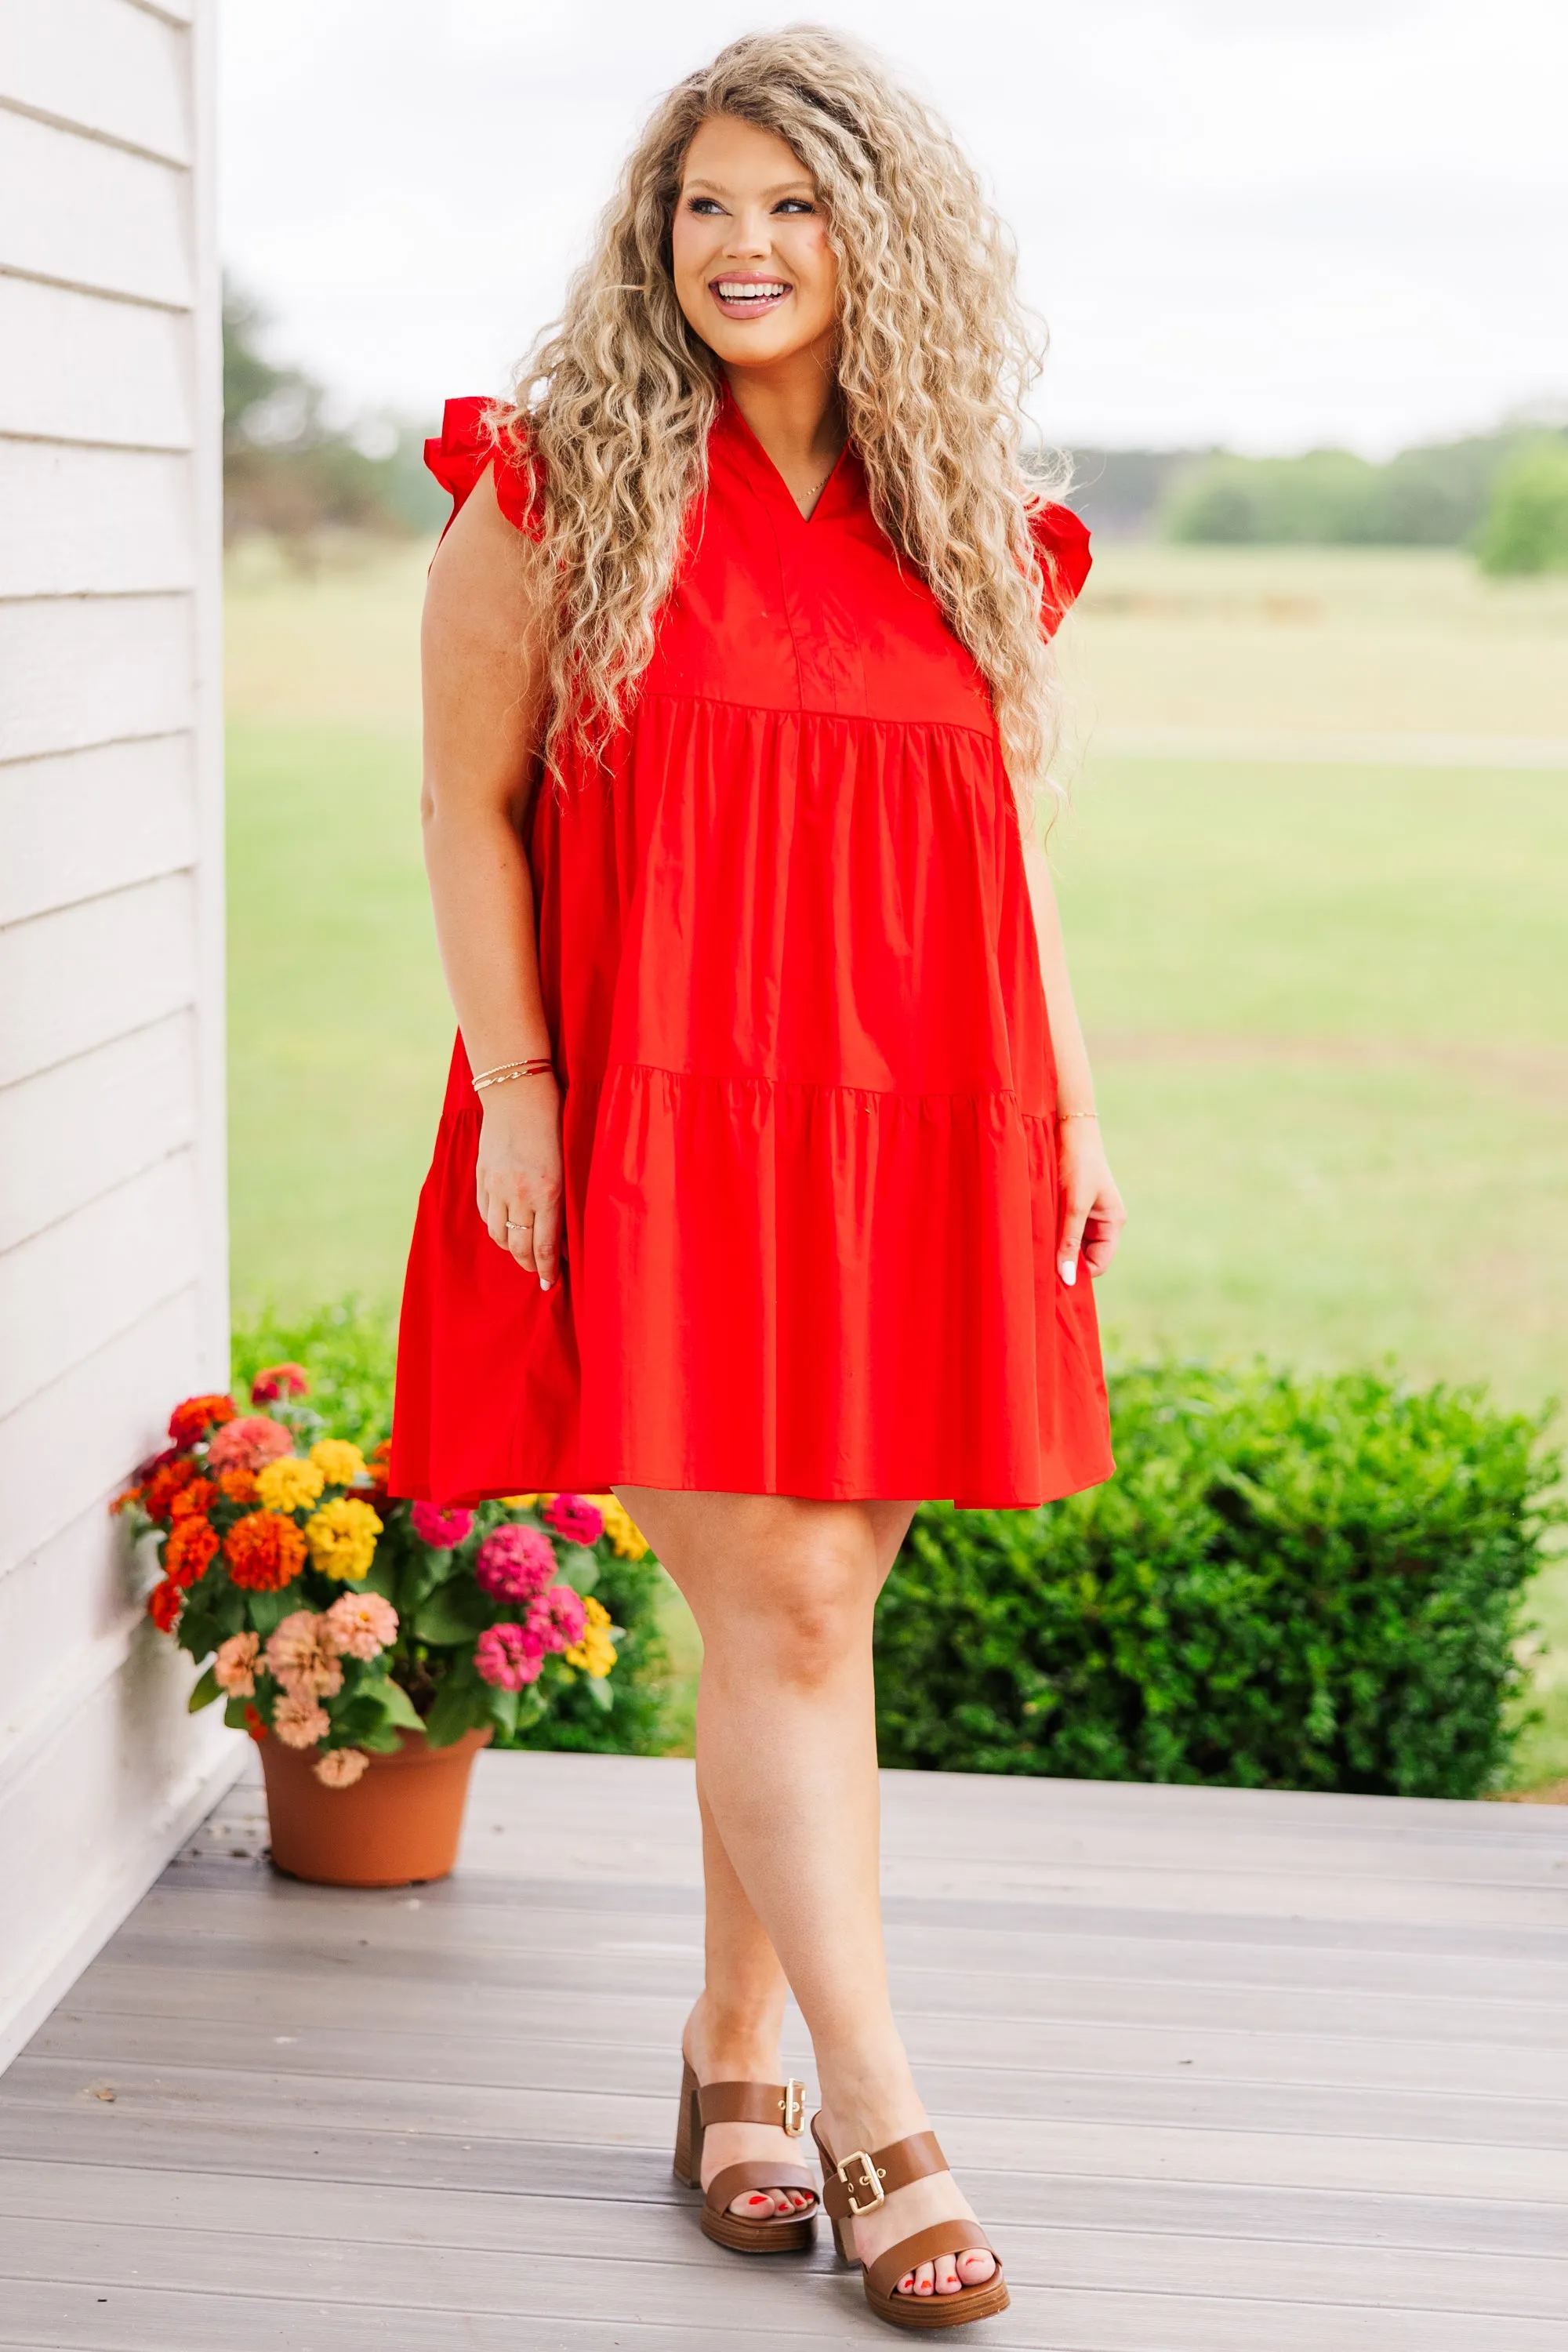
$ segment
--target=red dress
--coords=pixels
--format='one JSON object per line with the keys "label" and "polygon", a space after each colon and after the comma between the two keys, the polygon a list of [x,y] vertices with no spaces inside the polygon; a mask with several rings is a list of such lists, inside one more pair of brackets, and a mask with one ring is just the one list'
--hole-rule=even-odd
{"label": "red dress", "polygon": [[[730,399],[710,434],[708,483],[630,719],[610,745],[606,773],[582,761],[563,792],[541,788],[528,824],[543,994],[563,1097],[566,1276],[547,1293],[490,1240],[475,1206],[479,1107],[459,1039],[412,1247],[403,1309],[391,1474],[393,1492],[443,1501],[637,1483],[666,1488],[1031,1506],[1104,1480],[1112,1469],[1092,1287],[1057,1274],[1056,1076],[1015,808],[986,686],[914,570],[900,561],[872,516],[860,465],[847,450],[808,520]],[[501,509],[526,529],[531,482],[521,452],[493,452],[477,399],[451,402],[426,460],[459,505],[493,462]],[[1089,571],[1087,532],[1067,509],[1049,508],[1037,529],[1068,598]]]}

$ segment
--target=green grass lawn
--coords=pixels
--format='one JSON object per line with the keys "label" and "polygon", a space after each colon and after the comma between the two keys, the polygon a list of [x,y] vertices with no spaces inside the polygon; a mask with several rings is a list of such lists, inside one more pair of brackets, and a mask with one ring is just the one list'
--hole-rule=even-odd
{"label": "green grass lawn", "polygon": [[[1412,1378],[1486,1379],[1504,1402],[1534,1407],[1568,1381],[1568,928],[1561,915],[1568,848],[1568,772],[1127,759],[1094,752],[1091,749],[1054,852],[1111,1150],[1132,1213],[1123,1260],[1100,1294],[1110,1345],[1329,1366],[1392,1356]],[[231,1140],[236,1308],[304,1308],[351,1289],[392,1309],[452,1035],[419,866],[415,638],[423,555],[403,551],[300,580],[256,564],[237,570],[230,590]],[[1484,587],[1458,556],[1142,549],[1109,551],[1068,652],[1080,705],[1107,736],[1132,727],[1568,735],[1568,590]],[[1538,1683],[1550,1719],[1521,1759],[1524,1779],[1568,1775],[1568,1570],[1543,1579],[1540,1612],[1557,1647]]]}

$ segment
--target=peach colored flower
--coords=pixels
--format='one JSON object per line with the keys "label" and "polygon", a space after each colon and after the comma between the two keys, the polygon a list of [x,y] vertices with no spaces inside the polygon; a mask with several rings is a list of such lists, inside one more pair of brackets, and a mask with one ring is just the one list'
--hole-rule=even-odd
{"label": "peach colored flower", "polygon": [[256,1404],[273,1403],[285,1397],[306,1395],[309,1390],[309,1377],[303,1367],[292,1362],[286,1362],[260,1369],[251,1383],[250,1401]]}
{"label": "peach colored flower", "polygon": [[328,1788],[340,1789],[353,1785],[366,1770],[370,1759],[364,1751],[350,1748],[328,1750],[317,1759],[312,1769],[318,1780]]}
{"label": "peach colored flower", "polygon": [[326,1619],[306,1609],[291,1612],[281,1621],[266,1643],[266,1665],[286,1692],[309,1698],[334,1696],[342,1688],[342,1672],[337,1650],[327,1629]]}
{"label": "peach colored flower", "polygon": [[254,1675],[259,1652],[259,1636],[255,1631],[247,1631],[230,1637],[219,1645],[214,1662],[214,1676],[220,1689],[229,1697],[248,1698],[254,1695],[255,1684]]}
{"label": "peach colored flower", "polygon": [[374,1658],[395,1639],[399,1622],[396,1610],[383,1596],[373,1591],[343,1594],[331,1605],[321,1621],[328,1640],[338,1654],[366,1661]]}
{"label": "peach colored flower", "polygon": [[275,1703],[272,1715],[272,1730],[285,1745],[300,1749],[315,1746],[331,1730],[330,1718],[311,1696],[302,1691],[286,1691]]}
{"label": "peach colored flower", "polygon": [[257,1471],[267,1462],[292,1454],[293,1437],[285,1425],[265,1415],[245,1415],[227,1422],[211,1437],[208,1451],[208,1464],[216,1469],[242,1468]]}

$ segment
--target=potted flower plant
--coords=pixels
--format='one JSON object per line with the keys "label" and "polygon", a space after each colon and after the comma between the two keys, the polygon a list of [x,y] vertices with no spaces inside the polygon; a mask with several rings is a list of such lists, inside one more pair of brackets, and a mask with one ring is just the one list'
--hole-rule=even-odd
{"label": "potted flower plant", "polygon": [[283,1363],[257,1374],[247,1413],[225,1394],[191,1397],[174,1409],[167,1447],[143,1465],[113,1508],[155,1549],[162,1573],[146,1599],[151,1619],[203,1665],[190,1706],[217,1704],[260,1745],[275,1863],[293,1875],[336,1884],[390,1885],[442,1875],[453,1866],[472,1757],[489,1738],[534,1726],[580,1677],[599,1705],[609,1706],[619,1630],[592,1590],[605,1553],[637,1560],[648,1548],[613,1496],[529,1495],[472,1507],[410,1504],[386,1495],[384,1445],[371,1454],[323,1431],[300,1366]]}

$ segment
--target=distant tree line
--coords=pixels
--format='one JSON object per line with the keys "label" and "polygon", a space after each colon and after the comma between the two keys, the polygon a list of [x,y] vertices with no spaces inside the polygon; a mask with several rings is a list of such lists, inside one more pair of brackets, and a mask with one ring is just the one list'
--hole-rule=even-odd
{"label": "distant tree line", "polygon": [[1522,426],[1405,451],[1380,464],[1343,450],[1325,449],[1289,458],[1247,458],[1226,451],[1073,450],[1074,501],[1092,526],[1110,535],[1158,535],[1178,541],[1215,544],[1307,544],[1470,547],[1485,569],[1500,574],[1568,566],[1568,432],[1552,426]]}
{"label": "distant tree line", "polygon": [[273,364],[258,348],[267,320],[259,306],[232,285],[226,287],[223,319],[225,536],[230,542],[247,534],[266,534],[301,555],[331,532],[397,535],[429,531],[447,512],[447,498],[422,467],[422,433],[405,423],[379,418],[347,426],[331,423],[328,392],[300,369]]}
{"label": "distant tree line", "polygon": [[[1185,543],[1470,546],[1486,570],[1503,574],[1568,567],[1568,429],[1525,425],[1404,452],[1382,464],[1334,448],[1289,458],[1247,458],[1222,450],[1073,449],[1074,503],[1094,529],[1109,536],[1161,536]],[[423,430],[387,417],[335,425],[327,390],[300,369],[272,363],[259,348],[267,320],[256,301],[230,284],[223,304],[226,538],[262,533],[303,555],[331,533],[426,534],[446,517],[447,498],[422,466]]]}

